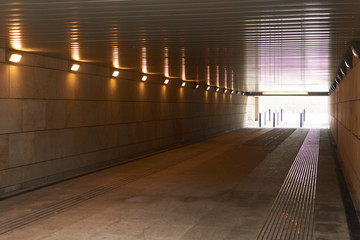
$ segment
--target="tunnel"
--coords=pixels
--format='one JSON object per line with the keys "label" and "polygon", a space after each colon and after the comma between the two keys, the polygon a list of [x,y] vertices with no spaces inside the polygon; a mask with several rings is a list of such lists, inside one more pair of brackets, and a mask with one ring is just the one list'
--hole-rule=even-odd
{"label": "tunnel", "polygon": [[170,240],[300,239],[305,240],[360,239],[360,1],[268,0],[53,0],[2,0],[0,7],[0,239],[54,240],[73,239]]}

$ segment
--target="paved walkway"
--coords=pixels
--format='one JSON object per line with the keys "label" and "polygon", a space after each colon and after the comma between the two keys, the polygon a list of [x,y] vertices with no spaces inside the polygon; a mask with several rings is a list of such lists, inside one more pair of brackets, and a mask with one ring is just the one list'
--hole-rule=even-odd
{"label": "paved walkway", "polygon": [[[210,240],[233,239],[252,240],[258,238],[283,183],[308,133],[306,129],[244,129],[200,142],[161,153],[84,176],[0,201],[0,239],[41,239],[54,240],[73,239],[170,240],[175,239],[188,240],[203,239]],[[317,182],[313,218],[314,222],[313,239],[349,239],[347,227],[328,138],[327,130],[321,130],[320,135]]]}

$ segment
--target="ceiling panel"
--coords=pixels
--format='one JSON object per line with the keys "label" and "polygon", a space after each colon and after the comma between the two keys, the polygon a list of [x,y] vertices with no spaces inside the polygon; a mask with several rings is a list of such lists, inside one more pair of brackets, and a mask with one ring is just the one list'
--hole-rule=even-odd
{"label": "ceiling panel", "polygon": [[52,56],[89,62],[122,68],[131,69],[193,80],[205,81],[211,84],[249,91],[278,90],[294,90],[327,91],[337,72],[341,61],[354,41],[360,39],[360,0],[352,1],[324,0],[320,1],[260,0],[157,1],[149,0],[122,1],[116,0],[86,0],[48,1],[42,0],[4,1],[0,2],[0,46]]}

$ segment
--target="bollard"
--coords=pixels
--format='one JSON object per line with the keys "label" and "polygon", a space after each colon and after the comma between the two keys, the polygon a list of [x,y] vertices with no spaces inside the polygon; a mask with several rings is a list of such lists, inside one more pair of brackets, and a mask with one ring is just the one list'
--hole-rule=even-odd
{"label": "bollard", "polygon": [[300,128],[302,128],[302,113],[300,113]]}
{"label": "bollard", "polygon": [[264,112],[264,125],[266,125],[266,112]]}
{"label": "bollard", "polygon": [[261,127],[261,113],[259,113],[259,120],[258,118],[259,123],[259,127]]}
{"label": "bollard", "polygon": [[277,125],[279,125],[279,112],[277,112]]}
{"label": "bollard", "polygon": [[275,113],[273,113],[273,127],[275,127]]}
{"label": "bollard", "polygon": [[303,111],[303,122],[305,122],[305,108]]}
{"label": "bollard", "polygon": [[283,109],[281,109],[281,121],[283,121]]}
{"label": "bollard", "polygon": [[271,109],[269,109],[269,121],[271,121]]}

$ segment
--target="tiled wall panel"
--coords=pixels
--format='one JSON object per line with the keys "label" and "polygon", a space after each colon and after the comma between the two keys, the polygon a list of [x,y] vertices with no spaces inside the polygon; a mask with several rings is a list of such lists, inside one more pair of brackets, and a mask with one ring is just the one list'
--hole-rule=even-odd
{"label": "tiled wall panel", "polygon": [[212,91],[207,92],[203,89],[195,89],[190,86],[180,89],[180,80],[172,80],[168,86],[162,86],[162,77],[152,76],[144,83],[139,81],[141,75],[134,71],[120,71],[120,77],[115,79],[110,77],[110,69],[90,64],[83,64],[78,73],[68,72],[68,61],[24,53],[21,64],[10,64],[5,62],[5,51],[0,48],[0,102],[0,195],[5,193],[70,176],[108,164],[149,153],[179,144],[200,140],[207,137],[243,127],[248,118],[248,112],[254,108],[251,99],[244,96],[226,95]]}

